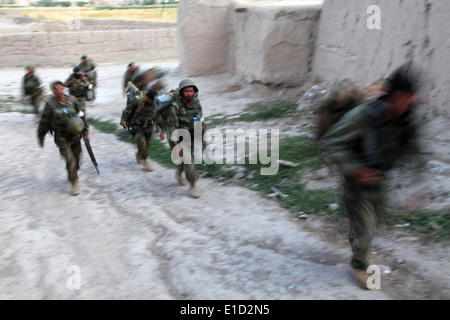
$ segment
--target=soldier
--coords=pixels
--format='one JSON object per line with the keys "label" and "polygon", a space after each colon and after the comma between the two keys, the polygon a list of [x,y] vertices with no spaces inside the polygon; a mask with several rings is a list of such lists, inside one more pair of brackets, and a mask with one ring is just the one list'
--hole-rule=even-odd
{"label": "soldier", "polygon": [[23,99],[28,96],[30,96],[32,105],[34,109],[34,112],[36,116],[36,121],[39,121],[39,109],[41,100],[43,96],[42,84],[38,77],[34,74],[35,68],[29,64],[26,68],[26,73],[23,77],[22,85],[23,89]]}
{"label": "soldier", "polygon": [[79,107],[82,112],[86,115],[86,105],[85,100],[87,89],[88,91],[89,82],[79,67],[74,67],[73,72],[66,81],[64,85],[69,88],[69,94],[75,97],[78,101]]}
{"label": "soldier", "polygon": [[154,115],[155,113],[153,101],[157,95],[156,90],[149,90],[144,96],[138,91],[127,105],[125,110],[123,110],[120,123],[126,130],[127,128],[131,131],[134,140],[137,144],[138,150],[136,154],[136,159],[139,164],[144,164],[144,168],[148,171],[153,170],[147,160],[148,156],[148,152],[154,121]]}
{"label": "soldier", "polygon": [[124,74],[123,79],[123,90],[124,94],[127,94],[128,83],[129,81],[133,82],[135,76],[138,74],[139,70],[139,66],[137,66],[134,62],[130,62],[128,65],[127,69]]}
{"label": "soldier", "polygon": [[[171,108],[167,107],[160,110],[156,110],[155,119],[156,124],[160,131],[160,141],[163,141],[167,135],[167,140],[171,150],[172,150],[175,144],[171,139],[171,133],[175,128],[173,123],[173,119],[171,117]],[[178,89],[174,89],[166,94],[174,100],[177,99],[179,95],[178,93]]]}
{"label": "soldier", "polygon": [[96,66],[92,59],[88,58],[86,54],[81,57],[81,61],[78,66],[81,70],[82,72],[87,78],[89,82],[92,86],[92,91],[88,91],[92,93],[92,95],[89,100],[91,101],[95,100],[95,91],[97,84],[97,73]]}
{"label": "soldier", "polygon": [[81,141],[80,143],[81,135],[83,135],[85,140],[89,141],[88,130],[87,124],[84,115],[78,116],[80,110],[78,101],[73,96],[69,96],[64,93],[65,88],[61,81],[56,81],[50,86],[53,92],[53,96],[46,103],[37,131],[39,146],[43,149],[45,135],[49,132],[53,134],[55,143],[59,149],[60,153],[64,158],[66,162],[66,167],[68,174],[68,179],[72,185],[71,194],[75,196],[79,194],[78,185],[78,171],[80,167]]}
{"label": "soldier", "polygon": [[415,132],[412,110],[413,103],[417,100],[418,83],[415,71],[410,64],[405,64],[390,75],[386,82],[387,90],[385,94],[378,98],[361,104],[348,112],[334,125],[327,132],[322,138],[321,145],[325,155],[331,162],[336,164],[343,178],[343,200],[350,222],[350,228],[348,236],[353,254],[351,262],[353,276],[363,288],[368,289],[367,281],[371,275],[366,272],[369,266],[368,255],[376,227],[376,218],[382,208],[382,182],[386,173],[402,155],[409,151],[417,151]]}
{"label": "soldier", "polygon": [[[194,162],[194,143],[200,143],[194,139],[194,123],[197,121],[202,121],[202,108],[197,96],[199,90],[191,79],[183,79],[179,85],[179,96],[172,103],[170,113],[171,111],[172,124],[174,129],[185,129],[189,131],[191,139],[190,164],[182,162],[178,167],[176,171],[176,178],[180,185],[185,185],[186,183],[182,176],[184,170],[186,177],[190,184],[190,192],[193,198],[198,198],[200,195],[196,187],[196,183],[198,179],[198,174]],[[203,125],[202,127],[202,138],[206,129]],[[171,139],[175,139],[172,131],[171,135]],[[175,145],[181,142],[181,140],[175,141]]]}

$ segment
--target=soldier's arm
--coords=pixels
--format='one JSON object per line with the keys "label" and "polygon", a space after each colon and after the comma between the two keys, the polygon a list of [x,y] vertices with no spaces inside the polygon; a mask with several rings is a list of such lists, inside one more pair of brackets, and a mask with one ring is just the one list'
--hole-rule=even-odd
{"label": "soldier's arm", "polygon": [[64,82],[64,86],[67,87],[69,87],[71,85],[71,81],[72,77],[70,75],[69,78]]}
{"label": "soldier's arm", "polygon": [[128,118],[129,118],[137,104],[137,100],[135,99],[133,99],[126,107],[122,112],[120,123],[121,126],[126,127],[126,122]]}
{"label": "soldier's arm", "polygon": [[42,114],[41,119],[38,126],[37,133],[39,144],[43,148],[45,135],[50,131],[52,130],[51,125],[52,106],[48,103],[46,103],[44,110]]}
{"label": "soldier's arm", "polygon": [[[166,126],[172,135],[173,131],[179,128],[179,108],[177,104],[173,103],[168,107],[167,113],[167,117],[163,120],[166,122]],[[178,141],[173,141],[175,145],[176,143],[177,145]]]}
{"label": "soldier's arm", "polygon": [[204,123],[203,113],[201,105],[200,104],[200,109],[199,120],[201,121],[202,125],[202,137],[203,137],[207,129],[207,126],[205,122]]}

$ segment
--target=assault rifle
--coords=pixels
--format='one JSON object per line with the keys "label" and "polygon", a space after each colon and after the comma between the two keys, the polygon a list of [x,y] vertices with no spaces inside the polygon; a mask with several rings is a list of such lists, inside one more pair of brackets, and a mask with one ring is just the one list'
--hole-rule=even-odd
{"label": "assault rifle", "polygon": [[100,174],[98,169],[98,165],[96,161],[96,159],[93,152],[89,141],[86,139],[85,138],[83,134],[81,134],[82,137],[85,143],[86,148],[88,152],[92,162],[98,174]]}

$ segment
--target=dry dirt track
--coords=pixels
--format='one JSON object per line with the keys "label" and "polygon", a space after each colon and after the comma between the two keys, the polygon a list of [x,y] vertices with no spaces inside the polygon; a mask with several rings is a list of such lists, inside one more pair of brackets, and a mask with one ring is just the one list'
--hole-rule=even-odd
{"label": "dry dirt track", "polygon": [[[38,147],[33,116],[15,113],[0,113],[0,134],[2,138],[0,160],[0,192],[3,196],[0,211],[0,299],[239,299],[394,299],[400,297],[393,288],[383,285],[381,290],[363,291],[353,281],[348,271],[349,247],[330,243],[305,229],[292,219],[292,215],[272,201],[262,199],[258,193],[238,186],[225,186],[211,179],[199,180],[200,199],[191,199],[187,187],[177,186],[173,171],[152,162],[155,171],[148,173],[135,163],[133,146],[92,128],[90,137],[102,173],[98,176],[85,151],[80,175],[80,196],[70,197],[64,164],[50,136],[46,138],[44,150]],[[120,84],[125,64],[101,66],[97,101],[87,111],[89,116],[118,122],[125,100],[120,94]],[[0,84],[2,95],[18,97],[21,69],[6,69]],[[65,80],[71,68],[37,69],[38,75],[48,83],[55,79]],[[80,289],[70,289],[67,284],[74,274],[68,271],[75,265],[80,272]],[[175,68],[168,79],[170,88],[176,86],[180,78]],[[214,115],[216,107],[205,99],[210,108],[206,113]],[[208,79],[198,79],[201,90],[207,86]],[[212,83],[205,91],[215,91]]]}

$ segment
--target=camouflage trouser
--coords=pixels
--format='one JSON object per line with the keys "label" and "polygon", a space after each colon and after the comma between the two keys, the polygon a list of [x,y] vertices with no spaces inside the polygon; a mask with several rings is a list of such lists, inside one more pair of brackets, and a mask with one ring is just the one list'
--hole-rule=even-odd
{"label": "camouflage trouser", "polygon": [[36,94],[38,95],[32,95],[31,98],[31,103],[34,109],[34,112],[37,116],[39,113],[39,109],[41,100],[40,98],[40,94]]}
{"label": "camouflage trouser", "polygon": [[82,111],[85,115],[86,117],[86,100],[84,96],[79,96],[81,97],[76,97],[77,100],[79,104],[79,108],[81,112]]}
{"label": "camouflage trouser", "polygon": [[[191,152],[190,156],[191,160],[189,165],[183,162],[178,165],[176,170],[177,174],[181,175],[184,171],[187,179],[191,185],[195,185],[199,177],[196,166],[194,163],[194,139],[192,139],[191,142]],[[173,142],[172,143],[174,146]]]}
{"label": "camouflage trouser", "polygon": [[136,143],[137,143],[138,151],[139,154],[142,159],[146,159],[148,156],[148,150],[152,134],[152,130],[151,127],[146,127],[144,128],[136,126],[133,126],[132,130],[133,134],[133,138]]}
{"label": "camouflage trouser", "polygon": [[347,211],[350,222],[350,227],[348,237],[353,253],[351,264],[354,268],[366,270],[369,266],[368,257],[376,228],[377,216],[382,205],[383,201],[381,190],[381,186],[368,186],[363,187],[344,182],[343,187],[343,201]]}
{"label": "camouflage trouser", "polygon": [[66,162],[66,167],[68,174],[68,180],[73,183],[77,179],[78,175],[77,173],[80,167],[79,167],[81,151],[82,150],[81,143],[79,138],[68,139],[64,137],[59,137],[55,134],[55,142],[59,148],[60,153],[64,158]]}

